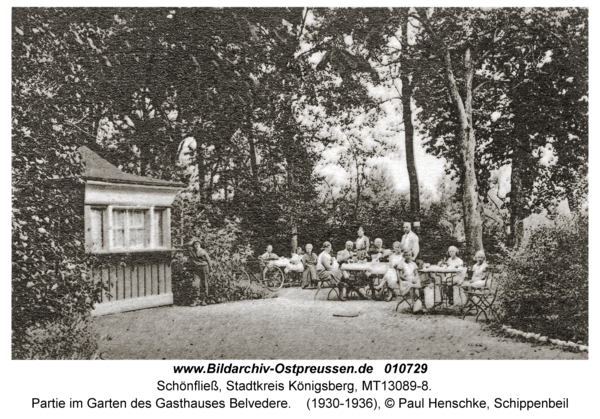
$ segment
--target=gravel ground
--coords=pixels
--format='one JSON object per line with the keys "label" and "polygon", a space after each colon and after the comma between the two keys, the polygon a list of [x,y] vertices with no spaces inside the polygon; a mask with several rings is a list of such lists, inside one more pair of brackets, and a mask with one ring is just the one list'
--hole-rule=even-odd
{"label": "gravel ground", "polygon": [[[417,315],[394,311],[396,304],[372,301],[313,301],[315,291],[292,288],[279,291],[277,298],[233,302],[202,307],[165,307],[98,317],[93,321],[102,338],[100,345],[104,359],[396,359],[587,359],[587,353],[566,352],[548,345],[533,344],[496,336],[487,330],[482,321],[475,323],[472,316],[464,320],[450,315]],[[338,317],[333,315],[353,316],[357,317]]]}

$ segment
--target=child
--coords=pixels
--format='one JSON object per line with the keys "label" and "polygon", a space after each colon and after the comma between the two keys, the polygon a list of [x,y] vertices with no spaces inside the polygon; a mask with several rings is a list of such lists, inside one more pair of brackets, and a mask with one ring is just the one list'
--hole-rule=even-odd
{"label": "child", "polygon": [[[454,246],[449,246],[447,253],[448,259],[445,260],[444,263],[447,267],[455,269],[461,269],[460,273],[454,275],[453,280],[453,284],[461,285],[463,283],[464,279],[467,269],[463,265],[463,261],[458,256],[458,249]],[[449,299],[449,303],[453,305],[455,301],[463,303],[467,299],[463,291],[457,287],[447,287],[449,288],[444,290]]]}
{"label": "child", "polygon": [[445,262],[448,267],[453,268],[459,268],[463,267],[463,262],[457,255],[458,253],[458,249],[454,246],[450,246],[447,252],[448,258]]}
{"label": "child", "polygon": [[404,262],[404,258],[401,249],[401,243],[397,241],[393,243],[393,253],[389,257],[389,267],[384,276],[381,282],[381,284],[374,288],[377,290],[381,290],[385,287],[389,288],[389,293],[387,297],[386,301],[390,301],[396,296],[394,290],[398,284],[398,275],[396,271],[402,269]]}
{"label": "child", "polygon": [[485,273],[487,266],[485,255],[484,251],[478,251],[475,255],[475,259],[477,263],[473,267],[473,275],[471,280],[463,282],[462,287],[470,287],[479,288],[485,286]]}
{"label": "child", "polygon": [[[401,267],[399,276],[400,276],[400,292],[403,296],[414,288],[420,288],[421,286],[418,270],[419,269],[417,265],[413,260],[413,254],[411,250],[405,248],[403,252],[404,261]],[[422,305],[420,298],[413,306],[413,311],[416,312],[421,311]],[[411,297],[414,303],[414,290]]]}

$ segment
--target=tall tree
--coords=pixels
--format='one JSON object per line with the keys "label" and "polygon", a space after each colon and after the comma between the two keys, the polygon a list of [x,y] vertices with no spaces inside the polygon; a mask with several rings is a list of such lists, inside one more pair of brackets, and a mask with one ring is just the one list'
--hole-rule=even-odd
{"label": "tall tree", "polygon": [[420,201],[419,184],[414,152],[415,133],[412,118],[412,87],[408,56],[409,46],[409,32],[411,25],[409,21],[409,9],[403,8],[399,10],[400,18],[401,37],[400,66],[400,79],[402,87],[402,92],[401,96],[402,104],[402,113],[404,125],[406,158],[410,189],[410,210],[412,221],[420,222]]}
{"label": "tall tree", "polygon": [[452,107],[452,114],[456,119],[455,134],[459,157],[463,213],[467,251],[470,254],[483,248],[482,235],[482,227],[476,171],[475,152],[476,143],[475,126],[473,122],[473,81],[477,64],[484,58],[486,52],[482,52],[481,44],[490,42],[490,37],[494,37],[493,31],[488,28],[482,31],[476,24],[485,20],[485,11],[466,9],[449,9],[435,10],[431,15],[427,9],[417,8],[413,15],[423,27],[428,37],[428,47],[440,64],[443,71],[447,91]]}
{"label": "tall tree", "polygon": [[[505,165],[512,165],[511,192],[505,203],[510,210],[511,242],[517,245],[522,232],[522,220],[533,211],[555,206],[558,200],[569,196],[569,191],[580,191],[578,184],[585,178],[587,169],[587,12],[583,9],[547,9],[528,8],[480,10],[465,9],[437,10],[429,16],[421,9],[419,18],[434,28],[438,36],[445,36],[453,42],[449,55],[460,62],[469,49],[474,50],[471,96],[472,122],[476,136],[475,171],[480,199],[488,200],[490,172]],[[422,36],[418,42],[422,71],[417,72],[415,96],[422,109],[421,119],[427,121],[428,151],[448,159],[450,173],[463,177],[464,160],[458,142],[461,119],[449,89],[444,57],[430,32],[418,32]],[[465,86],[470,74],[463,66],[454,66],[456,81]]]}
{"label": "tall tree", "polygon": [[578,187],[587,174],[588,108],[588,18],[586,9],[533,9],[504,9],[502,18],[515,27],[500,40],[499,53],[489,55],[487,66],[499,76],[490,81],[488,91],[500,98],[489,111],[495,113],[493,121],[481,128],[491,140],[485,147],[484,160],[488,167],[495,167],[508,161],[511,165],[511,190],[507,203],[510,214],[510,243],[518,246],[523,234],[523,220],[537,209],[550,208],[566,197],[572,210],[578,208],[578,200],[587,196],[586,191]]}
{"label": "tall tree", "polygon": [[[420,198],[418,177],[414,154],[415,135],[411,102],[413,88],[412,75],[409,40],[409,32],[417,30],[409,21],[409,8],[384,9],[380,8],[365,8],[363,9],[335,9],[331,10],[317,9],[316,14],[322,18],[322,23],[318,30],[323,41],[321,48],[327,51],[318,67],[324,68],[328,64],[343,77],[347,77],[358,72],[372,74],[370,82],[397,91],[398,97],[385,100],[399,100],[402,105],[402,119],[404,127],[407,169],[410,188],[410,218],[414,221],[420,221]],[[339,52],[347,39],[351,39],[351,45],[346,45],[343,54]],[[399,89],[397,81],[402,85]]]}

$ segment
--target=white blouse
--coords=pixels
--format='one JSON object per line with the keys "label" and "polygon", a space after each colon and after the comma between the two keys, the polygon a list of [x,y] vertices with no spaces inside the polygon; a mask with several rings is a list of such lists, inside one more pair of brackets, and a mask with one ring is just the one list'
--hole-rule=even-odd
{"label": "white blouse", "polygon": [[319,254],[317,264],[317,269],[320,270],[326,270],[323,260],[327,261],[330,266],[332,257],[327,253],[324,251]]}
{"label": "white blouse", "polygon": [[357,238],[356,242],[356,246],[357,250],[369,250],[367,249],[366,248],[365,241],[367,240],[366,236],[362,236],[364,237]]}
{"label": "white blouse", "polygon": [[391,268],[400,269],[402,269],[404,262],[404,258],[402,254],[391,254],[389,257],[389,263]]}
{"label": "white blouse", "polygon": [[454,259],[450,258],[448,258],[446,262],[449,268],[459,268],[463,266],[463,262],[460,258],[456,257]]}
{"label": "white blouse", "polygon": [[473,271],[472,282],[483,280],[485,276],[484,274],[486,269],[488,266],[484,261],[481,265],[475,264],[473,267]]}

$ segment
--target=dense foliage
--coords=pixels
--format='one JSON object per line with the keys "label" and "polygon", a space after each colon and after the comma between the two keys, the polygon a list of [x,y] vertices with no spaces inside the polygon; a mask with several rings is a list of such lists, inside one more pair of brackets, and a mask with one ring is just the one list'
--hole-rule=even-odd
{"label": "dense foliage", "polygon": [[[176,246],[182,249],[178,252],[172,263],[172,275],[174,299],[175,304],[182,305],[190,305],[196,303],[210,304],[228,301],[255,298],[261,298],[266,295],[266,291],[257,287],[250,287],[250,283],[240,282],[231,273],[239,271],[240,267],[246,260],[253,259],[253,249],[247,244],[243,244],[239,222],[226,219],[221,228],[211,226],[209,222],[202,215],[196,216],[192,213],[183,212],[185,218],[184,223],[174,228],[178,238]],[[188,262],[188,255],[189,241],[193,238],[201,238],[204,248],[211,257],[212,265],[212,271],[203,283],[199,283],[199,289],[193,286],[194,277],[193,273],[194,269]],[[181,198],[173,208],[180,208],[182,204]],[[189,225],[181,236],[181,226]]]}
{"label": "dense foliage", "polygon": [[[89,313],[101,290],[87,275],[94,261],[83,249],[81,164],[76,148],[87,143],[125,172],[187,183],[172,208],[173,246],[182,248],[192,236],[202,237],[216,266],[203,300],[244,296],[228,279],[236,261],[273,245],[277,254],[287,256],[297,244],[312,243],[316,251],[328,239],[338,251],[362,224],[370,238],[381,237],[387,248],[402,237],[402,221],[421,219],[421,257],[434,264],[450,245],[481,242],[491,259],[503,257],[503,245],[519,234],[519,222],[533,211],[554,208],[560,199],[568,198],[572,211],[587,199],[588,23],[587,9],[423,9],[179,8],[12,9],[12,257],[13,357],[93,357],[94,338],[87,328]],[[449,177],[440,183],[435,197],[418,185],[411,134],[413,120],[428,153],[446,160]],[[374,160],[393,154],[400,158],[399,131],[406,130],[405,149],[410,181],[410,200]],[[494,170],[511,165],[511,194],[490,199]],[[174,288],[184,299],[190,278],[182,253],[173,264]],[[332,151],[345,184],[331,185],[317,167]],[[470,128],[469,170],[476,175],[466,183],[459,131]],[[555,251],[533,241],[528,244],[541,262]],[[447,52],[459,92],[453,99],[448,84]],[[59,345],[57,338],[66,329],[79,331]],[[465,202],[464,187],[468,182],[473,192]],[[512,255],[511,265],[516,267],[521,253]],[[520,312],[522,306],[507,306],[507,312]]]}
{"label": "dense foliage", "polygon": [[538,227],[532,230],[520,249],[513,251],[507,261],[506,279],[502,286],[499,300],[504,323],[523,331],[539,333],[556,339],[588,342],[589,312],[589,273],[588,264],[589,252],[588,245],[589,219],[587,214],[580,214],[572,217],[561,217],[550,223]]}
{"label": "dense foliage", "polygon": [[[22,10],[14,9],[15,40],[13,44],[12,115],[12,347],[14,358],[89,358],[95,350],[96,340],[88,329],[89,313],[100,294],[100,287],[87,275],[91,260],[84,250],[83,207],[83,191],[80,176],[83,167],[76,149],[81,143],[81,137],[76,127],[68,123],[69,119],[80,120],[85,117],[85,110],[76,103],[69,79],[79,76],[76,62],[65,56],[63,38],[49,35],[48,26],[40,16],[33,16],[27,21]],[[63,73],[66,60],[73,64],[72,72]]]}

